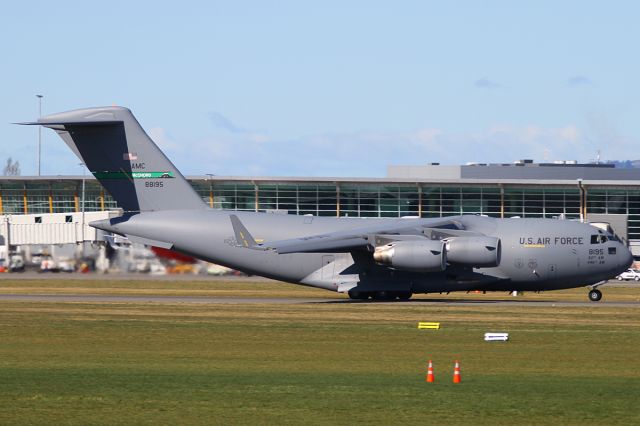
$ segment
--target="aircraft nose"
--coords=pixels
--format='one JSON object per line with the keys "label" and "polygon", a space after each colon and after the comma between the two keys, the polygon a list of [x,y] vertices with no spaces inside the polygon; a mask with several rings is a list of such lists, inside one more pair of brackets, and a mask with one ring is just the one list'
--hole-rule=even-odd
{"label": "aircraft nose", "polygon": [[631,250],[627,247],[626,246],[621,244],[621,245],[618,257],[620,260],[620,266],[627,268],[630,267],[633,262],[633,254],[631,254]]}
{"label": "aircraft nose", "polygon": [[623,261],[623,265],[626,265],[626,267],[630,267],[634,260],[631,252],[628,247],[624,246],[623,247],[623,255],[622,253]]}

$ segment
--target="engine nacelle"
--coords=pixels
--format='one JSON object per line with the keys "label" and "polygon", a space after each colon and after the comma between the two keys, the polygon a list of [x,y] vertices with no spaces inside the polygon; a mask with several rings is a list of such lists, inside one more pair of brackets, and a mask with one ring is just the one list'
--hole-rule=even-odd
{"label": "engine nacelle", "polygon": [[484,236],[478,236],[476,237],[454,237],[447,240],[446,248],[447,252],[447,260],[452,263],[461,264],[476,267],[495,267],[500,264],[501,256],[501,243],[499,238]]}
{"label": "engine nacelle", "polygon": [[376,248],[373,255],[375,261],[381,264],[391,266],[399,270],[404,270],[420,272],[430,272],[443,271],[446,267],[447,257],[445,243],[439,240],[419,240],[397,241]]}

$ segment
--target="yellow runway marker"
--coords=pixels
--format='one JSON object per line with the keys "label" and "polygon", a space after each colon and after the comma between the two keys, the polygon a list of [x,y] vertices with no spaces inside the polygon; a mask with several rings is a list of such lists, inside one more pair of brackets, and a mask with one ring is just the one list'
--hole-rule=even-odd
{"label": "yellow runway marker", "polygon": [[440,323],[438,322],[419,322],[418,325],[418,329],[440,329]]}

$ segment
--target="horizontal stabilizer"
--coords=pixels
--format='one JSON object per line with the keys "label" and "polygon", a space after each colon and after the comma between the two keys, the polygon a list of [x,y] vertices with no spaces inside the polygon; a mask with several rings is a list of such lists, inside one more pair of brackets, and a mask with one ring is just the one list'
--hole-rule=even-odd
{"label": "horizontal stabilizer", "polygon": [[72,120],[66,121],[61,120],[57,121],[47,121],[46,123],[42,122],[24,122],[12,123],[19,125],[40,125],[44,127],[61,126],[67,125],[74,126],[82,125],[83,126],[88,126],[97,125],[101,126],[114,125],[118,125],[123,124],[123,120],[109,120],[87,121],[76,121]]}
{"label": "horizontal stabilizer", "polygon": [[173,249],[173,243],[145,238],[132,235],[129,234],[125,236],[133,243],[143,244],[147,246],[159,247],[166,249]]}
{"label": "horizontal stabilizer", "polygon": [[43,116],[36,122],[16,123],[24,125],[39,125],[53,129],[82,161],[94,176],[126,212],[170,210],[203,209],[207,208],[203,201],[188,182],[145,132],[128,108],[113,106],[81,109]]}

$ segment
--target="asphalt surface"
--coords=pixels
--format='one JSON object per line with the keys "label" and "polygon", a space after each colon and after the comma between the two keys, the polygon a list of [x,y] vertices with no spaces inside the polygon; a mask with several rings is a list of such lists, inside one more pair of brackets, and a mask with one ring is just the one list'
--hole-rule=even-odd
{"label": "asphalt surface", "polygon": [[107,274],[97,273],[76,273],[54,272],[42,273],[30,271],[19,273],[10,273],[0,274],[0,282],[3,280],[67,280],[71,281],[82,280],[115,281],[131,280],[154,281],[236,281],[274,281],[269,279],[257,276],[235,275],[225,275],[221,276],[193,274],[164,274],[160,275],[145,273],[111,273]]}
{"label": "asphalt surface", "polygon": [[296,298],[266,298],[244,297],[214,297],[192,296],[152,296],[108,295],[90,295],[58,294],[54,295],[40,294],[0,294],[0,301],[21,301],[44,302],[72,302],[95,303],[153,303],[176,304],[184,303],[193,304],[253,304],[257,303],[274,304],[285,304],[323,302],[334,302],[338,300],[334,299]]}
{"label": "asphalt surface", "polygon": [[[63,272],[53,273],[41,273],[33,271],[18,273],[8,273],[0,274],[0,285],[3,280],[67,280],[71,281],[82,280],[115,281],[207,281],[215,282],[218,281],[240,281],[263,282],[281,282],[276,280],[258,276],[236,275],[224,275],[218,276],[214,275],[194,274],[162,274],[136,273],[128,272],[103,274],[101,273],[67,273]],[[623,287],[636,288],[640,289],[640,282],[630,281],[609,280],[603,288]]]}
{"label": "asphalt surface", "polygon": [[[112,295],[90,294],[16,294],[7,293],[0,294],[0,301],[92,303],[123,303],[192,304],[320,304],[324,303],[339,304],[353,304],[366,303],[370,304],[391,303],[432,306],[444,305],[453,306],[491,306],[592,307],[596,308],[603,307],[640,308],[640,302],[627,302],[607,301],[606,287],[640,287],[639,283],[631,281],[625,282],[611,281],[602,287],[604,298],[599,302],[589,302],[586,297],[585,287],[585,301],[539,300],[527,300],[521,297],[510,299],[481,299],[415,298],[408,301],[394,302],[349,300],[346,296],[342,297],[244,297],[240,295],[219,297],[213,296],[173,296],[151,295]],[[187,274],[181,275],[156,275],[133,273],[103,274],[57,273],[46,273],[26,272],[24,273],[0,274],[0,286],[3,279],[49,280],[49,279],[74,281],[79,280],[109,280],[113,281],[130,280],[195,281],[227,281],[278,282],[257,276],[212,276]]]}
{"label": "asphalt surface", "polygon": [[51,302],[100,303],[127,303],[188,304],[317,304],[327,303],[336,304],[386,304],[390,303],[433,306],[441,305],[456,306],[519,306],[542,307],[584,307],[603,308],[607,307],[632,308],[640,308],[640,302],[608,302],[604,299],[599,302],[584,301],[584,302],[518,300],[490,300],[430,299],[415,299],[407,301],[397,302],[367,301],[356,301],[348,299],[326,298],[267,298],[245,297],[214,297],[192,296],[159,296],[113,295],[37,294],[0,294],[0,301]]}

